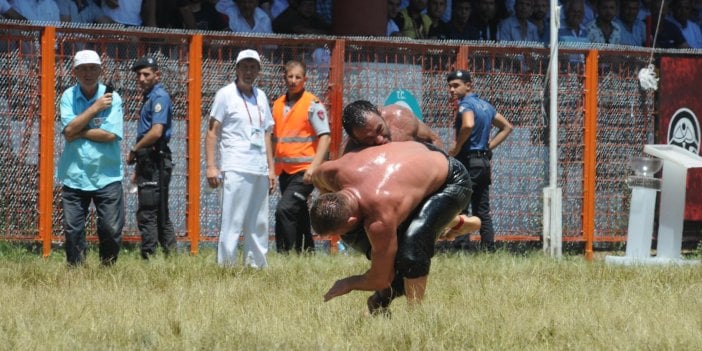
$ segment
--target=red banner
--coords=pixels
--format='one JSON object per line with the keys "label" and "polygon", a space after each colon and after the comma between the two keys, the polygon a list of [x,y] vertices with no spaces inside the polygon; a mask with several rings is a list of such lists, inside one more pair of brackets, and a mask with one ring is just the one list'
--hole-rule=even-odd
{"label": "red banner", "polygon": [[[658,90],[659,102],[659,132],[657,142],[677,145],[694,153],[700,155],[700,117],[702,117],[702,101],[699,90],[702,83],[702,57],[676,57],[668,56],[660,58],[660,85]],[[687,182],[685,220],[702,221],[702,169],[690,169],[688,173]]]}

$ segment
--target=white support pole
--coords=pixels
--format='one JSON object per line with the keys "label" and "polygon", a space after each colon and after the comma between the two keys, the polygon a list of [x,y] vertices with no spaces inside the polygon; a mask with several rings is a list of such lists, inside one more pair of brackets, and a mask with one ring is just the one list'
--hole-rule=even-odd
{"label": "white support pole", "polygon": [[549,94],[550,98],[549,109],[549,187],[544,189],[544,210],[543,235],[544,251],[553,257],[561,257],[562,253],[562,192],[557,183],[558,159],[558,112],[557,108],[558,84],[558,34],[560,14],[560,9],[556,0],[550,0],[551,15],[550,22],[550,53],[549,76]]}

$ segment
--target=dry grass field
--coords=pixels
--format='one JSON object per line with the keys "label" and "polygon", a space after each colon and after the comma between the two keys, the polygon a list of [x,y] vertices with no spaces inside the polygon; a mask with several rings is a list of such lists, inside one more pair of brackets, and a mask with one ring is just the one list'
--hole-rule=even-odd
{"label": "dry grass field", "polygon": [[524,254],[498,253],[441,253],[434,257],[425,304],[410,310],[403,298],[394,301],[391,317],[366,317],[364,311],[367,292],[354,292],[323,304],[321,297],[337,278],[364,272],[369,263],[359,255],[282,256],[271,252],[269,269],[258,271],[240,268],[222,269],[215,264],[214,250],[204,249],[199,256],[179,255],[142,262],[135,250],[125,250],[114,267],[102,268],[92,251],[86,266],[72,269],[65,265],[63,251],[57,250],[46,260],[27,249],[0,243],[0,349],[7,350],[698,350],[702,349],[702,266],[624,267],[606,265],[601,259],[588,263],[578,254],[554,260],[537,251]]}

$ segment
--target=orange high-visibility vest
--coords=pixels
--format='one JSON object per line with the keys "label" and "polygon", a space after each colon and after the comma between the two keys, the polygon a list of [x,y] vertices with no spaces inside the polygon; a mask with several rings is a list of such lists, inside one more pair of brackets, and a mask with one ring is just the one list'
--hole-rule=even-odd
{"label": "orange high-visibility vest", "polygon": [[312,94],[305,91],[300,98],[292,107],[286,116],[284,113],[284,109],[287,98],[285,94],[276,100],[273,105],[272,114],[275,122],[273,139],[275,143],[275,169],[276,175],[280,175],[284,171],[289,174],[293,174],[307,169],[311,163],[315,155],[318,144],[318,139],[312,126],[309,122],[308,112],[312,102],[319,100]]}

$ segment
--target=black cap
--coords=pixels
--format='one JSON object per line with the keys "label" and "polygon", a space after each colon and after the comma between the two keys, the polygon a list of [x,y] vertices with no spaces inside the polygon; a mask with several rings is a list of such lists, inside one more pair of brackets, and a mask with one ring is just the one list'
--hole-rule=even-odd
{"label": "black cap", "polygon": [[135,72],[141,69],[149,67],[155,69],[153,70],[158,70],[158,66],[157,62],[154,58],[147,56],[145,56],[136,61],[136,63],[132,66],[131,70]]}
{"label": "black cap", "polygon": [[466,82],[470,83],[471,81],[471,77],[470,73],[466,70],[458,70],[452,72],[448,74],[447,79],[448,82],[458,79],[460,79]]}

